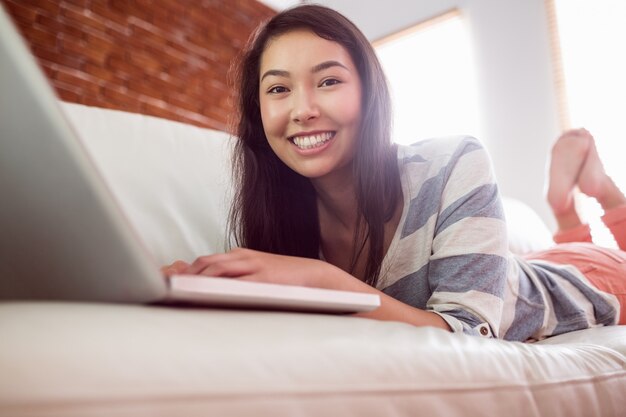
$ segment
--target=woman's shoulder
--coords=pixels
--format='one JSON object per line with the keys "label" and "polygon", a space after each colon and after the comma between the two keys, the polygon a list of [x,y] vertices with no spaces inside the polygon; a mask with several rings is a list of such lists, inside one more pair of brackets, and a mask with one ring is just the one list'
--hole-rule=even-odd
{"label": "woman's shoulder", "polygon": [[398,158],[402,163],[438,161],[448,161],[451,159],[457,159],[467,152],[479,150],[484,150],[482,143],[477,139],[471,136],[457,135],[459,136],[452,136],[440,137],[422,140],[409,145],[398,145]]}

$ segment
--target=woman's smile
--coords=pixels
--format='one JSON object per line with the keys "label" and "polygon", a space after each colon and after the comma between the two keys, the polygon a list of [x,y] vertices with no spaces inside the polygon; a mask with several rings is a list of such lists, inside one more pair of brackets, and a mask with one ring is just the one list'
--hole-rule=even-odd
{"label": "woman's smile", "polygon": [[325,149],[329,143],[335,136],[336,132],[332,131],[328,131],[324,132],[302,133],[290,137],[289,140],[298,148],[302,151],[315,151]]}

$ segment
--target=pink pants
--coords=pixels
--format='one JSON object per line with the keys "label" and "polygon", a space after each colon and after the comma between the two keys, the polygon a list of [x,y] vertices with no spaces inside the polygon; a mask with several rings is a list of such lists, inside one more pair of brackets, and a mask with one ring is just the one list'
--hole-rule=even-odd
{"label": "pink pants", "polygon": [[573,265],[582,272],[589,281],[599,289],[616,296],[620,304],[620,311],[619,324],[626,324],[626,206],[622,206],[606,212],[602,220],[611,232],[621,250],[601,247],[593,244],[589,225],[585,224],[556,234],[554,240],[557,246],[543,251],[526,254],[524,258],[544,260],[561,264],[568,264]]}

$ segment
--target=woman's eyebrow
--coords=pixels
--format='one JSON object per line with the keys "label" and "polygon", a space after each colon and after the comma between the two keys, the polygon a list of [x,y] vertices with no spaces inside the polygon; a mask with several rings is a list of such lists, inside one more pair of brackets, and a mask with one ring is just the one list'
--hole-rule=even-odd
{"label": "woman's eyebrow", "polygon": [[[349,71],[347,67],[341,63],[333,60],[329,60],[316,65],[311,69],[311,73],[316,73],[332,67],[338,66],[343,68]],[[261,81],[269,76],[275,76],[288,78],[291,74],[289,72],[284,70],[273,69],[265,72],[262,76],[260,80]]]}
{"label": "woman's eyebrow", "polygon": [[332,67],[338,66],[343,68],[349,71],[349,70],[346,66],[339,62],[334,60],[330,60],[321,63],[314,66],[311,71],[312,73],[316,73]]}
{"label": "woman's eyebrow", "polygon": [[262,76],[260,80],[261,81],[268,76],[270,76],[289,77],[290,73],[287,71],[283,70],[279,70],[273,69],[274,70],[269,70],[265,72]]}

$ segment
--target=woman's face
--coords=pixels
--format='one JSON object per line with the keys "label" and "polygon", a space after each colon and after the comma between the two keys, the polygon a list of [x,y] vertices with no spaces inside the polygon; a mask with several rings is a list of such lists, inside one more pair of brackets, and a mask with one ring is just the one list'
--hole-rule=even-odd
{"label": "woman's face", "polygon": [[358,72],[348,52],[339,44],[322,38],[307,30],[296,30],[272,39],[261,56],[260,71],[260,89],[259,93],[262,122],[267,139],[274,152],[287,166],[304,176],[313,179],[320,178],[349,166],[354,156],[358,140],[358,133],[361,120],[361,84]]}

